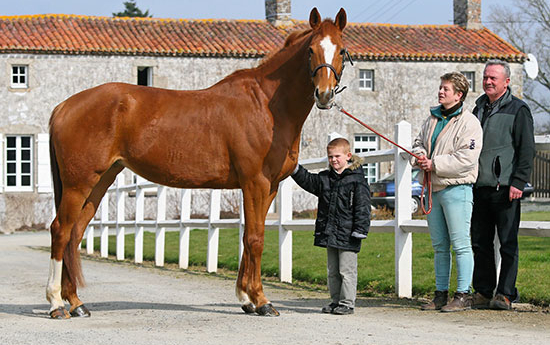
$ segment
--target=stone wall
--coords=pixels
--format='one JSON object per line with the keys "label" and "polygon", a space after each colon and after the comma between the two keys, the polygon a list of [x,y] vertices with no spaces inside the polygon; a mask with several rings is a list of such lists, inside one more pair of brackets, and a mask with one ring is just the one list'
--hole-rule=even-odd
{"label": "stone wall", "polygon": [[[0,118],[0,133],[34,135],[48,132],[48,123],[51,112],[56,105],[77,92],[111,81],[136,83],[138,66],[153,66],[153,86],[173,89],[201,89],[213,84],[237,69],[252,67],[258,63],[258,59],[214,58],[192,57],[178,58],[95,56],[32,55],[0,55],[0,78],[4,86],[0,88],[0,104],[2,111]],[[347,64],[341,83],[349,87],[336,98],[345,109],[387,136],[393,138],[394,125],[403,119],[412,124],[413,136],[418,132],[421,124],[428,115],[429,107],[437,104],[437,93],[441,74],[452,71],[476,71],[475,92],[469,93],[465,106],[472,110],[475,99],[482,94],[482,79],[483,63],[419,62],[382,62],[356,61],[353,67]],[[38,227],[49,224],[52,218],[52,193],[39,194],[35,191],[23,193],[0,193],[0,232],[10,232],[23,226]],[[370,132],[335,110],[320,110],[314,108],[303,128],[300,159],[324,156],[329,132],[337,132],[352,140],[354,134]],[[9,82],[12,64],[29,64],[29,88],[24,90],[10,89]],[[375,71],[375,91],[359,90],[359,69],[371,69]],[[316,204],[315,198],[301,192],[295,196],[295,210],[313,209]],[[512,64],[512,89],[515,95],[521,94],[522,76],[520,64]],[[380,170],[380,176],[391,171],[391,164],[383,163]],[[388,144],[381,140],[380,149],[390,148]],[[202,213],[204,206],[199,206],[193,213]],[[34,171],[38,168],[35,162]]]}

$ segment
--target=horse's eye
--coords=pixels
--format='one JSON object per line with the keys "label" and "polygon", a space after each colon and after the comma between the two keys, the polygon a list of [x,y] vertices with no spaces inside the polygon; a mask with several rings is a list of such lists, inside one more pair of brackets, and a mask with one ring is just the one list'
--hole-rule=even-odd
{"label": "horse's eye", "polygon": [[309,50],[309,54],[312,55],[313,55],[313,50],[310,46]]}

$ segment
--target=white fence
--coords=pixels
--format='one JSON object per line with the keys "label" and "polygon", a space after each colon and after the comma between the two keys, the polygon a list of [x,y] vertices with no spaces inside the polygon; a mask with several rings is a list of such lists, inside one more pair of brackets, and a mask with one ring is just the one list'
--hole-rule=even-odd
{"label": "white fence", "polygon": [[[217,267],[219,228],[240,228],[239,263],[243,252],[242,239],[244,228],[242,205],[239,219],[220,219],[221,190],[211,190],[209,215],[208,219],[191,219],[191,190],[180,190],[181,213],[178,220],[166,220],[166,207],[167,187],[157,185],[137,177],[135,184],[123,185],[123,177],[121,173],[107,193],[115,195],[116,204],[115,219],[109,221],[108,199],[106,194],[95,219],[91,221],[85,234],[87,252],[92,254],[94,246],[94,238],[99,231],[101,257],[107,257],[109,230],[114,230],[116,235],[116,259],[124,260],[124,250],[125,234],[135,232],[135,263],[143,262],[143,235],[145,230],[155,231],[155,265],[164,266],[165,231],[179,231],[179,267],[186,269],[189,263],[189,235],[192,228],[208,228],[207,260],[207,272],[215,272]],[[394,161],[396,179],[395,220],[375,220],[371,222],[371,232],[386,232],[395,234],[395,279],[397,296],[412,297],[412,233],[428,233],[427,221],[423,220],[411,220],[411,168],[408,162],[408,155],[398,148],[387,150],[377,151],[360,154],[367,163],[390,161]],[[266,221],[266,231],[277,230],[279,234],[279,262],[280,280],[284,282],[292,282],[292,231],[313,231],[315,221],[311,219],[292,220],[292,197],[294,181],[289,177],[281,183],[276,201],[277,217],[273,220],[270,216]],[[520,235],[543,237],[550,237],[550,222],[521,222]],[[156,220],[144,220],[145,189],[156,191],[157,203]],[[406,122],[401,122],[395,126],[396,142],[405,147],[411,147],[411,126]],[[135,219],[130,220],[125,218],[125,203],[129,193],[135,193]],[[310,170],[327,167],[326,158],[304,160],[299,163]]]}

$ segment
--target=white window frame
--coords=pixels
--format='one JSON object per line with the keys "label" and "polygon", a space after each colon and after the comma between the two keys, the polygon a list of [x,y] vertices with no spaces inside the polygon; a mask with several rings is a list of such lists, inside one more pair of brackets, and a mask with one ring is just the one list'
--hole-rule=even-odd
{"label": "white window frame", "polygon": [[375,87],[375,74],[373,69],[360,69],[359,72],[359,89],[361,90],[374,91]]}
{"label": "white window frame", "polygon": [[[373,134],[360,133],[356,133],[354,136],[354,141],[353,145],[355,154],[363,152],[367,152],[374,151],[379,149],[379,139],[377,135]],[[378,180],[379,170],[379,163],[370,163],[362,165],[367,179],[369,183],[374,182]]]}
{"label": "white window frame", "polygon": [[[29,66],[25,64],[13,64],[11,65],[10,82],[11,88],[18,89],[23,89],[28,88],[29,72]],[[21,77],[25,78],[24,79],[24,83],[20,81]],[[22,74],[18,69],[23,69],[23,70]],[[17,68],[18,70],[14,72],[14,68]],[[18,80],[14,81],[14,78]]]}
{"label": "white window frame", "polygon": [[469,85],[469,91],[471,92],[475,92],[475,71],[462,71],[461,73],[465,76],[468,81]]}
{"label": "white window frame", "polygon": [[[4,161],[3,168],[4,192],[30,192],[34,191],[34,139],[33,135],[4,135],[4,147],[3,154],[5,159]],[[8,147],[8,139],[11,137],[15,138],[15,147]],[[22,154],[23,150],[29,150],[29,159],[22,160]],[[30,168],[28,173],[22,173],[22,165],[28,163]],[[15,149],[15,160],[9,160],[8,151],[10,151]],[[30,147],[22,147],[22,138],[28,138]],[[8,185],[8,176],[15,176],[15,185]],[[29,176],[29,185],[22,185],[22,176]],[[15,172],[11,174],[8,170],[8,164],[15,164]]]}

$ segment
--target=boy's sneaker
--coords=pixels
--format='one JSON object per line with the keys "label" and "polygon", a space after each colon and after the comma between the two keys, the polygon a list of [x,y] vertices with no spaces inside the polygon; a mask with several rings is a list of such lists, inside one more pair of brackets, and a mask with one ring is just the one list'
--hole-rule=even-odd
{"label": "boy's sneaker", "polygon": [[354,313],[354,309],[344,305],[340,305],[333,309],[332,314],[341,315],[349,315]]}
{"label": "boy's sneaker", "polygon": [[339,306],[338,305],[337,303],[330,303],[330,304],[325,306],[321,309],[322,313],[332,313],[335,308]]}
{"label": "boy's sneaker", "polygon": [[482,294],[478,292],[476,292],[473,296],[473,309],[488,309],[491,301],[491,298],[486,297]]}
{"label": "boy's sneaker", "polygon": [[500,310],[510,310],[511,308],[511,303],[509,299],[505,296],[501,294],[497,294],[490,302],[489,306],[491,309]]}

